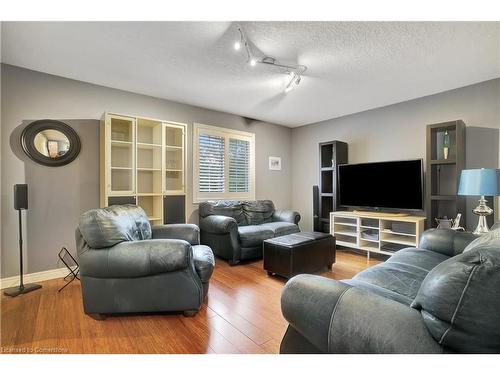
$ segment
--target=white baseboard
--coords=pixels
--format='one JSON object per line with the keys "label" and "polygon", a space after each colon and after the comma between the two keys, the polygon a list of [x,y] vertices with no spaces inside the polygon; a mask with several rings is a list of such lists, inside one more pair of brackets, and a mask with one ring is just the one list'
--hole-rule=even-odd
{"label": "white baseboard", "polygon": [[[24,275],[23,280],[24,283],[34,283],[53,279],[65,277],[69,272],[67,268],[60,268],[51,270],[34,273]],[[13,287],[19,284],[19,275],[0,279],[0,289],[8,288]]]}

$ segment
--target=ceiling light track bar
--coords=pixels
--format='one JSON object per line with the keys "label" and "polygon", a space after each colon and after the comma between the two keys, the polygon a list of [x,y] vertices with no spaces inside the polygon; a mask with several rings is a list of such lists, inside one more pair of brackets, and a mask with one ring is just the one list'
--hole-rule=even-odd
{"label": "ceiling light track bar", "polygon": [[303,74],[307,69],[307,67],[303,65],[294,65],[281,63],[279,62],[275,59],[271,57],[264,57],[264,58],[257,62],[261,64],[264,64],[273,66],[284,69],[288,72],[296,72],[299,74]]}
{"label": "ceiling light track bar", "polygon": [[[252,67],[257,65],[257,63],[274,67],[284,70],[283,74],[289,74],[291,78],[285,89],[285,93],[290,91],[300,83],[302,74],[307,70],[307,67],[303,65],[287,64],[279,62],[277,59],[265,55],[250,42],[248,40],[241,26],[236,26],[241,38],[234,43],[234,49],[239,50],[243,47],[247,56],[247,61]],[[256,49],[258,53],[254,53],[252,49]],[[264,57],[259,58],[255,57],[259,55]]]}

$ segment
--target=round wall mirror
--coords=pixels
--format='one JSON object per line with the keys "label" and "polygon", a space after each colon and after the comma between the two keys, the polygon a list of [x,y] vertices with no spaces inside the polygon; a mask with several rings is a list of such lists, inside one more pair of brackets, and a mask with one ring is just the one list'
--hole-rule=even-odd
{"label": "round wall mirror", "polygon": [[29,124],[23,131],[21,137],[21,141],[23,149],[28,156],[37,163],[47,166],[60,166],[65,165],[73,161],[79,154],[81,147],[79,136],[71,127],[62,122],[54,120],[39,120]]}

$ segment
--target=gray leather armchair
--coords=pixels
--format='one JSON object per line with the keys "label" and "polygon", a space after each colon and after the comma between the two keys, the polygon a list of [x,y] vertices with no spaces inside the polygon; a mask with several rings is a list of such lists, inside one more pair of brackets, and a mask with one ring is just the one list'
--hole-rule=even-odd
{"label": "gray leather armchair", "polygon": [[142,208],[130,205],[91,210],[81,215],[79,226],[76,231],[77,254],[80,267],[84,312],[97,318],[103,318],[102,314],[119,313],[170,311],[182,311],[186,315],[192,315],[198,311],[208,291],[209,281],[215,265],[214,257],[210,248],[199,244],[199,228],[192,224],[179,224],[151,227],[148,219]]}
{"label": "gray leather armchair", "polygon": [[233,266],[241,260],[262,257],[262,244],[264,240],[289,234],[299,232],[298,224],[300,220],[300,213],[290,210],[276,210],[272,201],[268,200],[258,201],[211,201],[199,203],[199,221],[201,232],[201,243],[210,246],[216,255],[227,260]]}
{"label": "gray leather armchair", "polygon": [[500,229],[478,238],[469,233],[433,229],[423,233],[419,249],[411,248],[400,250],[385,262],[361,272],[352,279],[339,281],[311,275],[299,275],[291,279],[284,288],[281,301],[283,315],[290,324],[281,344],[281,353],[500,353],[500,233]]}

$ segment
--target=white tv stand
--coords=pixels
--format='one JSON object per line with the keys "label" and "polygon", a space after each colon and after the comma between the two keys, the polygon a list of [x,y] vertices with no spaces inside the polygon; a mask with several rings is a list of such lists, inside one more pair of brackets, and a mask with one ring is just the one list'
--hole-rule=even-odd
{"label": "white tv stand", "polygon": [[[354,249],[366,251],[369,260],[370,253],[382,254],[391,256],[395,252],[383,250],[383,246],[387,244],[400,245],[403,247],[418,247],[420,238],[423,231],[426,218],[418,216],[398,216],[391,214],[364,212],[337,211],[330,213],[330,233],[336,237],[336,244],[342,246]],[[392,231],[393,224],[399,224],[405,223],[407,227],[404,232]],[[368,230],[378,235],[376,239],[364,237],[363,232]]]}
{"label": "white tv stand", "polygon": [[387,217],[403,217],[410,216],[409,214],[405,213],[386,213],[371,211],[366,211],[354,210],[352,212],[360,216],[365,217],[382,217],[380,216]]}

